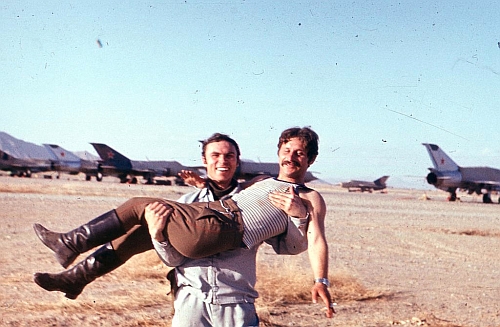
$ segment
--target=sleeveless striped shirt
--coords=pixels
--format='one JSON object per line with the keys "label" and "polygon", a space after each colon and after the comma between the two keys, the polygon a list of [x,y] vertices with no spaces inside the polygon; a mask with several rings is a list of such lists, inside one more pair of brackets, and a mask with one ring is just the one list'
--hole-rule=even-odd
{"label": "sleeveless striped shirt", "polygon": [[280,181],[273,178],[269,178],[254,184],[250,187],[232,196],[232,198],[236,203],[242,214],[243,225],[244,229],[243,236],[243,243],[249,248],[253,247],[270,238],[278,235],[286,231],[289,218],[287,214],[273,205],[268,198],[268,194],[273,191],[288,192],[290,185],[297,186],[296,184]]}

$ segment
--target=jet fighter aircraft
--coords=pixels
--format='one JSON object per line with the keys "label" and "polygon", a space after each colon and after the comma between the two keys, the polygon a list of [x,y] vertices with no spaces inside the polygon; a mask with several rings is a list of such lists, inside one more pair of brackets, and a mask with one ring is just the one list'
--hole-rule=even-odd
{"label": "jet fighter aircraft", "polygon": [[42,147],[35,144],[23,141],[12,136],[4,132],[0,132],[0,170],[6,171],[10,171],[11,176],[27,177],[31,177],[32,173],[50,171],[52,163],[50,154]]}
{"label": "jet fighter aircraft", "polygon": [[155,177],[177,177],[181,170],[193,170],[193,167],[186,167],[176,161],[142,161],[132,160],[105,144],[99,143],[91,143],[97,152],[101,159],[98,165],[103,174],[117,176],[120,180],[121,183],[137,183],[137,176],[141,176],[145,179],[147,184],[153,184]]}
{"label": "jet fighter aircraft", "polygon": [[43,144],[46,149],[54,156],[51,167],[55,171],[68,173],[72,175],[76,175],[79,173],[84,173],[86,176],[86,180],[90,181],[92,176],[96,176],[95,177],[98,182],[102,181],[103,176],[102,169],[99,168],[97,161],[93,161],[87,160],[81,158],[75,154],[57,145],[51,144]]}
{"label": "jet fighter aircraft", "polygon": [[344,188],[348,188],[349,193],[350,192],[360,191],[362,192],[367,191],[371,193],[371,192],[379,190],[384,190],[386,187],[386,180],[390,177],[388,176],[384,176],[372,182],[366,181],[352,180],[348,182],[344,182],[340,184]]}
{"label": "jet fighter aircraft", "polygon": [[449,192],[449,201],[454,201],[458,198],[456,193],[457,189],[461,189],[471,194],[475,193],[479,195],[482,194],[482,199],[484,203],[492,203],[491,192],[500,190],[500,170],[488,167],[462,167],[458,165],[437,145],[433,144],[423,143],[427,150],[435,168],[429,168],[430,172],[426,178],[427,182],[439,189]]}

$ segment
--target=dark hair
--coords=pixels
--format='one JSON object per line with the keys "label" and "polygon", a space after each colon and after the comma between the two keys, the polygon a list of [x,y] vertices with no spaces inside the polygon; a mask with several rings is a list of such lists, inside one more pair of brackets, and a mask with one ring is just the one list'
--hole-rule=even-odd
{"label": "dark hair", "polygon": [[224,141],[228,142],[234,146],[236,150],[237,158],[238,163],[240,160],[240,150],[238,145],[236,141],[227,135],[225,134],[218,133],[214,133],[214,134],[205,140],[201,141],[202,145],[202,157],[205,158],[205,153],[207,145],[211,143],[219,142]]}
{"label": "dark hair", "polygon": [[309,162],[311,162],[315,159],[318,154],[319,145],[319,138],[316,132],[315,132],[309,127],[293,127],[283,131],[280,136],[278,144],[278,151],[284,143],[288,142],[293,138],[297,138],[301,140],[305,145]]}

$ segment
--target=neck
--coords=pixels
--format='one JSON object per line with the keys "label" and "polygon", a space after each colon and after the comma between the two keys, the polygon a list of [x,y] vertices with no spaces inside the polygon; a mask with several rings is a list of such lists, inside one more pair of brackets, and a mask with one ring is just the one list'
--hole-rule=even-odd
{"label": "neck", "polygon": [[223,188],[219,187],[220,183],[216,183],[213,181],[209,179],[208,182],[208,186],[211,191],[212,191],[214,198],[214,200],[218,200],[227,195],[231,193],[238,185],[237,181],[233,179],[226,185],[224,182],[225,187]]}
{"label": "neck", "polygon": [[230,180],[222,182],[213,180],[209,178],[210,179],[208,179],[211,186],[216,188],[220,190],[225,190],[233,186],[233,180]]}
{"label": "neck", "polygon": [[300,179],[288,176],[285,176],[281,174],[279,174],[277,178],[279,180],[291,183],[298,184],[304,184],[305,182],[305,178],[300,178]]}

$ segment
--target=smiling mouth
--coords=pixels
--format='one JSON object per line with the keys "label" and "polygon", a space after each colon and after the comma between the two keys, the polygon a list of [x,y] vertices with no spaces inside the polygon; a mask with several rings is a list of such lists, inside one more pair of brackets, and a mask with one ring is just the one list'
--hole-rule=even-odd
{"label": "smiling mouth", "polygon": [[285,161],[284,160],[283,165],[288,166],[290,166],[297,167],[297,168],[301,166],[298,163],[290,161]]}
{"label": "smiling mouth", "polygon": [[225,167],[224,167],[220,167],[215,169],[218,171],[227,171],[230,169]]}

